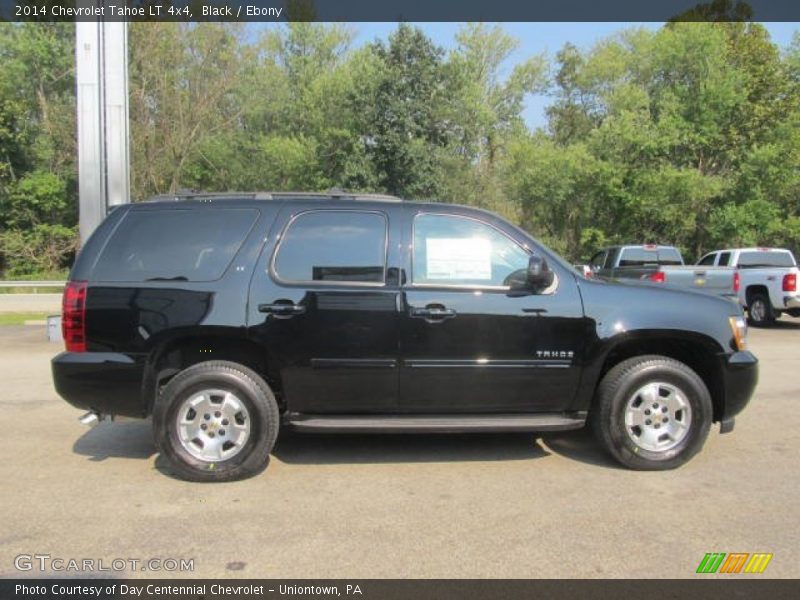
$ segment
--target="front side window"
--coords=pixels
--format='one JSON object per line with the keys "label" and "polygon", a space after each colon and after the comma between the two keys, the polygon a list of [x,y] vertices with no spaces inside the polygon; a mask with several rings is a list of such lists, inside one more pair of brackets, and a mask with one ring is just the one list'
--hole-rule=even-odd
{"label": "front side window", "polygon": [[620,251],[619,248],[609,250],[608,254],[607,254],[604,266],[605,269],[613,269],[618,255]]}
{"label": "front side window", "polygon": [[600,251],[593,256],[590,260],[590,266],[597,269],[601,269],[605,261],[606,255],[606,251]]}
{"label": "front side window", "polygon": [[348,211],[321,210],[302,213],[291,221],[282,238],[273,261],[273,270],[278,279],[290,283],[329,282],[347,282],[365,284],[382,284],[385,280],[386,243],[387,235],[387,218],[381,213]]}
{"label": "front side window", "polygon": [[514,273],[520,279],[520,270],[524,273],[528,265],[529,253],[508,237],[491,226],[469,218],[448,215],[420,214],[414,219],[412,282],[418,285],[448,285],[486,287],[509,287]]}
{"label": "front side window", "polygon": [[705,266],[710,266],[714,265],[715,257],[716,259],[716,255],[717,254],[713,253],[705,256],[698,262],[698,265]]}

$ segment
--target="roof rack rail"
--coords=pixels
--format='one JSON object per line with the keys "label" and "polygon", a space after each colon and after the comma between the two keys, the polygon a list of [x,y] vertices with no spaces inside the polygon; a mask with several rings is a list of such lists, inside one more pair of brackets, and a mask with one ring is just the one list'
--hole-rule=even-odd
{"label": "roof rack rail", "polygon": [[372,200],[401,202],[402,198],[387,194],[350,192],[337,188],[333,188],[328,191],[320,192],[294,191],[269,191],[247,192],[203,192],[192,190],[179,190],[174,193],[160,194],[151,197],[146,201],[176,201],[198,199],[250,199],[261,200],[302,198],[307,199],[323,199],[328,198],[362,200]]}
{"label": "roof rack rail", "polygon": [[240,199],[244,198],[261,199],[271,199],[270,192],[199,192],[191,190],[179,190],[173,193],[158,194],[149,198],[148,201],[158,201],[171,200],[176,201],[194,199],[220,199],[231,198]]}

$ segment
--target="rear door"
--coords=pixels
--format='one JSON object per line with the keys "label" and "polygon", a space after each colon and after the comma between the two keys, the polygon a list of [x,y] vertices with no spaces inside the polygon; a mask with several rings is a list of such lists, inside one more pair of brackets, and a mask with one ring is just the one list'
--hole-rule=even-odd
{"label": "rear door", "polygon": [[348,414],[389,412],[396,409],[398,381],[397,354],[398,299],[397,268],[390,268],[389,261],[395,261],[399,224],[391,213],[391,207],[375,203],[368,206],[354,201],[352,207],[329,207],[322,203],[302,204],[289,202],[282,210],[251,284],[249,312],[250,334],[269,349],[268,359],[281,381],[289,411],[316,414]]}

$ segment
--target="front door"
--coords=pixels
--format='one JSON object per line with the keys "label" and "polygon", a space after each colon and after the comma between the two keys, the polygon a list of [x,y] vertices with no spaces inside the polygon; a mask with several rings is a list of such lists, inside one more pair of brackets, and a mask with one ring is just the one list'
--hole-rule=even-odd
{"label": "front door", "polygon": [[413,241],[410,256],[411,279],[404,287],[404,309],[400,327],[400,409],[407,413],[492,413],[559,412],[568,409],[579,382],[579,354],[585,326],[580,298],[574,278],[560,267],[552,288],[535,293],[512,292],[509,282],[527,269],[529,257],[535,248],[498,227],[473,216],[416,212],[408,218]]}

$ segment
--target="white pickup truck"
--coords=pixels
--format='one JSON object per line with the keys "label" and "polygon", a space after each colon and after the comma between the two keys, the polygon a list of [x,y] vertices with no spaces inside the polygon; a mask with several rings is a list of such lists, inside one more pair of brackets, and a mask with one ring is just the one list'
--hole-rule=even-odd
{"label": "white pickup truck", "polygon": [[798,291],[798,270],[795,258],[789,250],[776,248],[741,248],[718,250],[704,255],[696,265],[702,266],[733,267],[739,274],[739,297],[741,304],[747,308],[749,318],[752,324],[761,326],[770,324],[784,312],[794,316],[800,316],[800,295]]}

